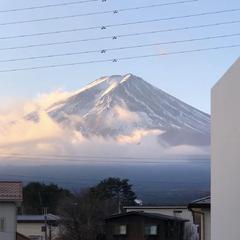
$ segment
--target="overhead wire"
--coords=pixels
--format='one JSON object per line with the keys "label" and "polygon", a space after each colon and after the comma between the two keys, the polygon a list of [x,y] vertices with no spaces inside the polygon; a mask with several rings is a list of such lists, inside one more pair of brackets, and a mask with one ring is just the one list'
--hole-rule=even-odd
{"label": "overhead wire", "polygon": [[116,51],[133,49],[151,47],[156,46],[173,44],[182,43],[186,43],[200,41],[210,40],[215,39],[219,39],[240,36],[240,33],[232,33],[234,34],[229,34],[210,36],[198,38],[185,39],[181,40],[177,40],[162,42],[158,42],[146,44],[141,44],[137,45],[127,46],[113,48],[109,48],[92,50],[74,52],[70,52],[57,54],[44,55],[38,56],[33,56],[20,58],[4,59],[0,59],[0,63],[12,62],[21,61],[32,60],[41,59],[52,58],[68,56],[80,55],[84,54],[97,53],[104,54],[108,52]]}
{"label": "overhead wire", "polygon": [[[5,40],[10,39],[21,38],[32,37],[48,35],[75,32],[93,30],[104,30],[108,28],[118,27],[131,25],[135,25],[149,23],[159,22],[165,20],[183,19],[185,18],[196,17],[200,16],[213,15],[227,12],[228,11],[240,11],[240,9],[236,9],[234,10],[226,10],[211,12],[205,12],[197,14],[188,15],[184,15],[173,17],[163,18],[159,18],[147,20],[135,21],[122,23],[103,25],[93,26],[89,27],[77,28],[62,30],[43,32],[34,33],[28,34],[24,34],[8,36],[0,36],[0,40]],[[225,24],[236,23],[240,21],[238,20],[236,21],[225,22]],[[222,23],[216,23],[216,25],[220,25],[224,24],[224,22]]]}
{"label": "overhead wire", "polygon": [[102,11],[77,14],[70,15],[60,16],[51,17],[34,19],[29,20],[25,20],[6,22],[0,22],[0,26],[13,25],[20,24],[33,23],[47,21],[59,20],[75,18],[90,16],[102,15],[109,14],[120,14],[118,13],[133,11],[145,9],[154,8],[160,7],[167,6],[182,4],[187,3],[196,2],[199,0],[185,0],[183,1],[172,2],[157,4],[147,5],[143,6],[133,7],[118,9],[108,10]]}
{"label": "overhead wire", "polygon": [[43,65],[31,67],[15,68],[6,69],[0,70],[0,73],[16,72],[21,71],[27,71],[32,70],[45,69],[63,67],[74,66],[91,64],[98,63],[109,63],[111,62],[115,63],[120,61],[124,61],[136,59],[140,59],[157,57],[162,56],[176,55],[183,54],[200,52],[213,51],[225,49],[235,48],[240,47],[240,44],[233,44],[235,45],[216,46],[218,47],[203,48],[187,50],[169,52],[165,53],[151,54],[141,55],[131,56],[116,58],[107,59],[93,60],[79,62],[65,63],[61,64]]}
{"label": "overhead wire", "polygon": [[[34,179],[40,179],[45,181],[43,182],[50,182],[55,181],[56,183],[69,184],[88,185],[92,184],[89,182],[98,182],[102,181],[102,180],[107,177],[97,178],[86,178],[80,177],[73,179],[69,179],[56,177],[37,175],[15,174],[5,174],[0,173],[0,176],[11,177]],[[133,184],[139,183],[146,184],[150,183],[154,184],[177,184],[175,183],[182,184],[187,184],[186,182],[172,181],[151,180],[144,180],[144,181],[136,179],[129,179],[130,183]],[[196,184],[205,183],[205,181],[201,182],[191,182],[191,184]],[[139,186],[135,186],[138,187],[139,189]]]}
{"label": "overhead wire", "polygon": [[240,23],[240,19],[235,21],[219,22],[215,23],[200,25],[190,26],[175,28],[163,29],[150,31],[131,33],[115,35],[90,38],[63,41],[51,42],[47,43],[33,44],[16,46],[0,48],[0,51],[14,50],[21,49],[39,47],[44,47],[56,45],[62,45],[75,43],[82,42],[86,42],[104,40],[113,39],[111,40],[116,40],[120,38],[130,37],[146,35],[169,32],[178,31],[188,30],[193,29],[205,28],[219,26]]}
{"label": "overhead wire", "polygon": [[67,2],[52,4],[48,4],[44,5],[34,6],[19,8],[14,8],[10,9],[0,10],[0,13],[5,13],[14,12],[23,11],[32,10],[41,9],[57,7],[65,6],[76,5],[87,3],[96,2],[102,1],[103,2],[102,0],[83,0],[81,1],[75,1]]}
{"label": "overhead wire", "polygon": [[[149,157],[143,156],[127,156],[123,157],[119,156],[105,156],[97,154],[98,155],[82,155],[70,154],[72,155],[66,154],[50,154],[40,153],[42,154],[36,153],[24,153],[26,154],[18,153],[7,153],[1,152],[0,155],[0,157],[8,157],[6,156],[15,157],[38,157],[48,157],[67,158],[92,158],[97,159],[95,158],[102,159],[111,159],[115,158],[128,160],[131,159],[154,159],[158,159],[161,157],[148,156]],[[194,155],[195,158],[198,157],[202,159],[203,156],[196,156]],[[169,160],[169,156],[164,156],[165,161],[167,157]],[[178,156],[171,157],[172,158],[176,160],[176,158]],[[189,158],[189,155],[188,156]],[[179,159],[179,156],[178,157]]]}

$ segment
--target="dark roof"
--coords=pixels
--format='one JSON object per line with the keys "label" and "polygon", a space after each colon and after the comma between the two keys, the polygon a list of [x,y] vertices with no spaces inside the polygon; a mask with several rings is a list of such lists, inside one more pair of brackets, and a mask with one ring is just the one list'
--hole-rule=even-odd
{"label": "dark roof", "polygon": [[189,208],[210,208],[211,204],[211,198],[209,195],[208,197],[202,198],[194,201],[189,204]]}
{"label": "dark roof", "polygon": [[24,235],[17,232],[16,235],[16,240],[30,240],[30,238],[29,238]]}
{"label": "dark roof", "polygon": [[164,220],[169,221],[181,222],[185,222],[189,221],[189,220],[176,217],[172,216],[165,215],[156,213],[148,213],[140,211],[133,211],[129,212],[120,214],[116,214],[111,216],[106,219],[106,221],[114,219],[116,219],[129,216],[139,216],[154,219]]}
{"label": "dark roof", "polygon": [[147,206],[141,205],[143,206],[124,206],[123,209],[135,209],[141,211],[143,209],[186,209],[189,207],[186,205],[163,205],[153,206],[149,206],[145,205]]}
{"label": "dark roof", "polygon": [[[20,223],[44,223],[45,219],[45,215],[18,215],[17,218],[17,222]],[[47,214],[46,217],[47,218],[47,222],[56,222],[60,220],[61,219],[57,216],[52,214]]]}
{"label": "dark roof", "polygon": [[0,202],[21,202],[22,200],[22,183],[19,181],[0,181]]}

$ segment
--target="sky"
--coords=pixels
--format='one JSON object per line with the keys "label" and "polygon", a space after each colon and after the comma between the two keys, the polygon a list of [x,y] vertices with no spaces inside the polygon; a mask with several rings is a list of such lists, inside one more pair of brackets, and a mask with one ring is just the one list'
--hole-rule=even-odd
{"label": "sky", "polygon": [[63,64],[86,61],[93,61],[101,59],[110,59],[133,56],[164,53],[203,48],[240,44],[240,36],[194,42],[182,43],[110,52],[103,54],[97,53],[33,60],[29,60],[3,63],[3,60],[36,56],[112,48],[179,40],[199,38],[227,34],[238,34],[240,23],[197,29],[159,33],[150,35],[121,38],[117,40],[105,40],[82,42],[72,44],[11,50],[1,50],[5,48],[20,46],[99,37],[133,33],[208,24],[220,22],[240,20],[239,11],[214,15],[172,20],[143,24],[110,28],[103,30],[99,29],[58,34],[8,39],[1,39],[7,36],[11,36],[55,31],[120,23],[147,20],[216,11],[227,9],[240,8],[239,0],[202,0],[179,4],[113,14],[98,15],[50,21],[5,25],[3,23],[86,13],[163,3],[180,2],[181,0],[162,1],[158,0],[109,0],[105,2],[99,1],[76,5],[5,13],[1,10],[67,2],[69,1],[44,0],[34,1],[20,0],[1,0],[0,6],[0,109],[4,109],[8,104],[34,98],[40,94],[53,92],[57,90],[72,91],[80,88],[100,77],[110,75],[132,73],[141,77],[150,83],[203,111],[210,113],[210,89],[239,56],[239,48],[184,54],[164,56],[111,63],[98,63],[65,67],[1,73],[1,71],[7,69],[22,68],[46,65]]}

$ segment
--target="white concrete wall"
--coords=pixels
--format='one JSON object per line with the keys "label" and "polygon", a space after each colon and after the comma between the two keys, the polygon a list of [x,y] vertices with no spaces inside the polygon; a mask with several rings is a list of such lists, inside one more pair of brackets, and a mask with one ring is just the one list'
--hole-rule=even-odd
{"label": "white concrete wall", "polygon": [[212,90],[212,171],[212,231],[211,240],[240,240],[240,226],[239,222],[240,210],[240,131],[240,59],[239,59],[216,85]]}
{"label": "white concrete wall", "polygon": [[6,227],[4,232],[0,232],[0,240],[16,240],[16,205],[13,203],[0,203],[0,218],[5,218],[6,222],[5,225]]}

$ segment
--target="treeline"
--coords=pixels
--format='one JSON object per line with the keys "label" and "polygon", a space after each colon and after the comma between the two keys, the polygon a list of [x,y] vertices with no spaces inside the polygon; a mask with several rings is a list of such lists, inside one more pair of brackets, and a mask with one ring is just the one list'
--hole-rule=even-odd
{"label": "treeline", "polygon": [[24,187],[23,196],[23,205],[22,212],[25,214],[42,214],[43,207],[47,207],[49,213],[60,215],[61,221],[61,225],[65,231],[61,231],[60,240],[71,240],[75,239],[84,240],[97,240],[104,239],[104,219],[109,216],[120,211],[123,205],[134,205],[137,197],[135,193],[132,189],[132,186],[127,179],[109,178],[104,180],[92,187],[81,191],[77,193],[70,192],[69,190],[61,188],[54,184],[47,185],[42,183],[36,182],[30,183]]}

